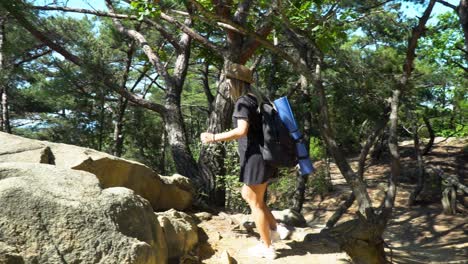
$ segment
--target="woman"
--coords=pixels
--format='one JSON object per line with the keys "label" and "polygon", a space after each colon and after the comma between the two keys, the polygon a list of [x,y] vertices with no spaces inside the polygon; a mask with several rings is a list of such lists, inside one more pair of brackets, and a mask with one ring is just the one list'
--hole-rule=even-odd
{"label": "woman", "polygon": [[243,198],[248,204],[252,212],[253,217],[262,242],[256,246],[249,249],[249,253],[254,256],[272,259],[276,258],[276,251],[272,245],[272,241],[286,238],[289,234],[289,230],[285,227],[278,224],[264,201],[264,196],[267,188],[268,180],[271,176],[277,173],[277,169],[269,166],[263,160],[260,147],[263,139],[261,116],[257,111],[258,103],[256,96],[252,93],[250,85],[253,81],[250,69],[242,65],[231,63],[226,63],[224,74],[226,78],[226,84],[229,89],[231,99],[236,102],[233,115],[233,129],[223,133],[201,133],[201,140],[203,144],[238,139],[238,151],[240,158],[241,171],[239,180],[244,183],[241,192]]}

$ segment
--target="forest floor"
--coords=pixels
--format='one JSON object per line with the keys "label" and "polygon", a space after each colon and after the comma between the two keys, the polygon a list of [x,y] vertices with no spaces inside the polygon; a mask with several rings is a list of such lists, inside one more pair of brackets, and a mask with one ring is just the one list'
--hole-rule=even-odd
{"label": "forest floor", "polygon": [[[389,247],[387,254],[396,263],[468,263],[468,214],[444,215],[439,197],[432,197],[435,202],[429,203],[421,203],[411,207],[407,205],[408,198],[415,185],[415,180],[409,171],[414,171],[415,163],[411,155],[411,141],[400,143],[403,172],[398,190],[394,215],[387,228],[384,238]],[[246,254],[246,249],[258,243],[258,235],[238,230],[238,224],[228,215],[223,213],[199,224],[208,236],[209,245],[205,243],[205,248],[201,248],[203,263],[238,263],[244,264],[277,263],[291,264],[314,263],[351,263],[350,258],[335,245],[320,240],[305,242],[299,242],[291,240],[285,240],[275,245],[278,253],[278,258],[274,260],[256,259],[250,257]],[[331,172],[333,191],[322,197],[315,195],[307,194],[302,212],[312,233],[319,233],[324,226],[327,220],[350,193],[350,189],[336,167],[332,163]],[[440,166],[446,173],[459,175],[466,185],[468,185],[468,177],[466,177],[468,155],[467,151],[468,139],[445,139],[437,138],[434,146],[430,154],[423,158],[426,163]],[[368,185],[369,194],[376,206],[382,198],[386,184],[386,178],[390,169],[387,161],[368,166],[364,175]],[[356,204],[354,204],[340,220],[342,222],[351,219],[355,216]],[[233,258],[232,262],[226,262],[226,252]]]}

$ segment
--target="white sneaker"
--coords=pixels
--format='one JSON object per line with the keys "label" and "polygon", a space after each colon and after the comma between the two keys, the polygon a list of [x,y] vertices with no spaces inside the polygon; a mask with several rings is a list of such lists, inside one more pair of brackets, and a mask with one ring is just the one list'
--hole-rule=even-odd
{"label": "white sneaker", "polygon": [[275,243],[281,240],[280,234],[279,234],[277,230],[271,230],[270,228],[270,238],[272,243]]}
{"label": "white sneaker", "polygon": [[286,227],[283,225],[278,223],[277,225],[277,229],[275,230],[271,230],[270,228],[270,236],[272,243],[278,242],[278,241],[286,239],[290,234],[290,230]]}
{"label": "white sneaker", "polygon": [[276,258],[277,256],[276,252],[273,246],[271,244],[270,247],[268,247],[263,243],[259,243],[259,244],[255,246],[248,249],[249,255],[256,257],[269,259],[272,260]]}

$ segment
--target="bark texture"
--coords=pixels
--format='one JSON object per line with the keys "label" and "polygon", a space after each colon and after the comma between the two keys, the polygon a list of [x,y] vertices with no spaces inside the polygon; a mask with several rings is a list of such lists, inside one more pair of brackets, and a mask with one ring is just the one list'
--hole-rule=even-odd
{"label": "bark texture", "polygon": [[0,15],[0,75],[2,82],[0,84],[1,106],[1,112],[0,110],[2,116],[0,120],[1,122],[0,129],[8,133],[11,133],[10,118],[9,119],[8,85],[5,80],[7,76],[4,76],[5,72],[5,59],[4,48],[6,35],[5,26],[6,21],[6,17]]}
{"label": "bark texture", "polygon": [[417,197],[422,190],[424,186],[425,178],[425,174],[424,163],[422,153],[420,149],[420,142],[418,132],[418,128],[417,124],[415,120],[411,115],[410,118],[414,120],[412,125],[412,129],[414,145],[414,153],[417,160],[417,174],[418,180],[417,185],[415,189],[411,194],[409,198],[408,205],[410,206],[414,205],[415,201],[416,201]]}
{"label": "bark texture", "polygon": [[429,141],[422,152],[422,155],[427,155],[431,150],[433,146],[435,138],[435,134],[429,119],[427,116],[424,116],[423,119],[426,127],[429,133],[430,138]]}
{"label": "bark texture", "polygon": [[465,57],[468,62],[468,0],[461,0],[457,11],[462,29],[463,29],[465,49]]}

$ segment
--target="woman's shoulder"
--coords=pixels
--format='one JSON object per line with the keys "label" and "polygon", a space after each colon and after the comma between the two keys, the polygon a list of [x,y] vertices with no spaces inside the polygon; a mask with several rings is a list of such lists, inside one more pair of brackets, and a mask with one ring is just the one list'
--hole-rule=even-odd
{"label": "woman's shoulder", "polygon": [[236,104],[241,103],[248,103],[249,105],[256,106],[258,105],[258,101],[255,95],[249,93],[249,94],[242,95],[237,101]]}

